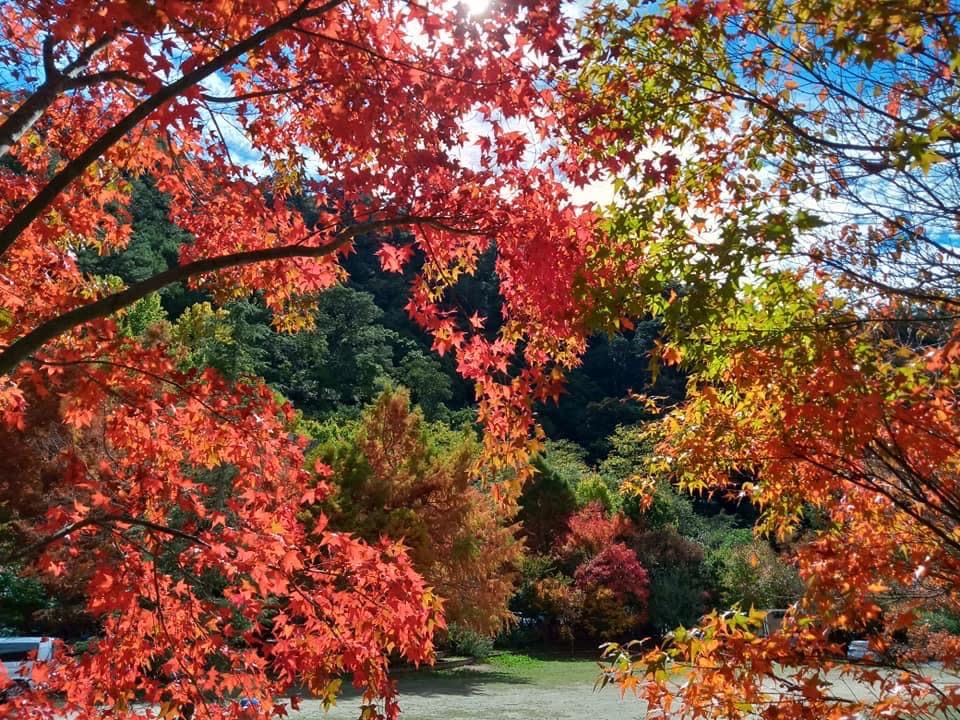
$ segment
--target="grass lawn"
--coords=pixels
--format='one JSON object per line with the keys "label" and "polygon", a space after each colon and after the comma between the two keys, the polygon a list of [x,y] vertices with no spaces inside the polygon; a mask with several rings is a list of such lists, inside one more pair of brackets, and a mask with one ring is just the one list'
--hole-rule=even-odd
{"label": "grass lawn", "polygon": [[[402,673],[398,675],[403,720],[623,720],[642,717],[642,704],[629,697],[621,701],[617,689],[610,688],[594,693],[592,687],[599,671],[595,660],[508,654],[491,658],[487,663],[446,670]],[[299,713],[291,713],[297,720],[355,720],[359,714],[359,698],[348,691],[328,714],[317,701],[304,701]]]}

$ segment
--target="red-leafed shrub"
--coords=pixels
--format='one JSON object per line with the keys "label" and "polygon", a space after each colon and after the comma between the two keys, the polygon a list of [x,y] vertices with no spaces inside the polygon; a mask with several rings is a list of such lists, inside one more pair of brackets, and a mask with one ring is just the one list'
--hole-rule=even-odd
{"label": "red-leafed shrub", "polygon": [[598,500],[590,504],[568,518],[566,533],[555,545],[556,568],[533,585],[533,607],[550,618],[561,637],[588,636],[593,639],[617,637],[645,621],[650,577],[634,552],[624,543],[636,536],[636,526],[620,512],[610,516]]}
{"label": "red-leafed shrub", "polygon": [[648,575],[634,552],[622,543],[614,543],[601,550],[595,557],[578,567],[574,574],[574,588],[578,591],[582,604],[580,616],[584,629],[594,636],[614,637],[638,626],[646,617],[646,602],[649,594],[648,585]]}
{"label": "red-leafed shrub", "polygon": [[609,516],[599,501],[591,503],[570,517],[568,523],[568,531],[558,548],[558,554],[561,558],[574,565],[578,565],[596,556],[619,540],[626,538],[635,533],[635,528],[631,521],[619,513]]}
{"label": "red-leafed shrub", "polygon": [[641,604],[645,603],[649,594],[649,580],[647,572],[641,564],[635,552],[622,543],[614,543],[604,549],[591,560],[577,568],[574,577],[576,586],[586,590],[602,587],[614,593],[616,599],[622,603]]}

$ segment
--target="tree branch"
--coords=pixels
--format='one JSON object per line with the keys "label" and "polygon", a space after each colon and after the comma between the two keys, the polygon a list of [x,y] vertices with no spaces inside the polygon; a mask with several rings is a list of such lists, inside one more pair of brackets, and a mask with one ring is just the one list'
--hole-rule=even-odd
{"label": "tree branch", "polygon": [[89,517],[66,526],[57,532],[25,547],[7,554],[0,562],[0,564],[5,565],[25,558],[29,558],[39,553],[49,546],[57,542],[70,534],[83,528],[97,524],[98,519],[93,517]]}
{"label": "tree branch", "polygon": [[334,253],[354,237],[366,233],[386,228],[419,225],[435,227],[447,232],[476,235],[482,233],[479,228],[462,229],[445,225],[446,218],[421,218],[413,216],[399,216],[386,220],[371,221],[350,226],[336,233],[331,241],[323,245],[311,246],[303,244],[310,236],[295,244],[247,251],[203,259],[171,268],[116,293],[66,312],[44,323],[14,342],[0,353],[0,376],[8,374],[20,363],[42,347],[47,342],[81,324],[110,315],[169,285],[195,276],[228,268],[297,257],[321,257]]}
{"label": "tree branch", "polygon": [[295,85],[278,88],[253,91],[233,96],[218,96],[206,94],[202,94],[201,98],[206,102],[220,104],[227,104],[236,103],[248,100],[284,94],[292,93],[310,86],[320,84],[319,80],[303,81]]}
{"label": "tree branch", "polygon": [[0,159],[8,154],[12,148],[54,102],[61,93],[72,86],[80,72],[89,62],[97,51],[106,46],[117,36],[113,33],[102,36],[82,50],[74,60],[62,71],[56,68],[54,57],[55,40],[52,35],[45,38],[42,47],[45,81],[12,113],[6,118],[0,127]]}
{"label": "tree branch", "polygon": [[49,35],[42,41],[42,58],[46,81],[50,81],[60,74],[55,65],[54,52],[56,41],[54,35]]}
{"label": "tree branch", "polygon": [[823,258],[817,258],[816,260],[852,278],[862,284],[874,288],[887,294],[910,298],[919,302],[938,304],[955,308],[960,308],[960,299],[941,294],[925,292],[919,289],[894,286],[854,270],[850,266],[835,260]]}
{"label": "tree branch", "polygon": [[10,554],[3,558],[0,564],[8,564],[15,561],[32,558],[51,545],[56,543],[73,533],[86,527],[97,526],[105,528],[117,524],[136,525],[152,531],[186,540],[194,544],[209,547],[208,543],[197,536],[178,529],[163,525],[122,513],[116,514],[96,514],[70,524],[55,533]]}
{"label": "tree branch", "polygon": [[204,547],[210,547],[209,543],[197,536],[178,529],[156,523],[139,518],[124,514],[111,514],[103,517],[96,523],[100,525],[110,525],[118,523],[139,526],[149,530],[181,539],[186,540],[194,544],[200,545]]}
{"label": "tree branch", "polygon": [[486,81],[474,80],[419,66],[415,63],[397,58],[391,58],[370,47],[342,38],[301,28],[295,27],[296,32],[333,44],[352,49],[367,55],[382,63],[397,65],[423,74],[479,87],[503,84],[502,80],[492,82]]}
{"label": "tree branch", "polygon": [[115,31],[108,33],[97,39],[78,53],[78,55],[63,71],[64,76],[74,77],[78,71],[86,66],[97,52],[115,39],[119,33],[119,29]]}
{"label": "tree branch", "polygon": [[[218,411],[183,384],[172,379],[150,371],[135,366],[97,358],[88,358],[66,361],[55,361],[36,358],[32,357],[28,358],[40,365],[55,367],[79,367],[95,365],[126,370],[171,386],[198,403],[212,415],[229,424],[235,421]],[[126,401],[123,396],[102,383],[98,383],[123,401]],[[87,377],[96,382],[94,378],[89,373],[85,373]]]}
{"label": "tree branch", "polygon": [[[77,156],[68,162],[31,201],[24,206],[0,231],[0,255],[6,252],[28,226],[41,215],[56,198],[63,191],[92,164],[157,109],[283,31],[288,30],[301,20],[319,16],[342,4],[346,0],[329,0],[315,9],[310,9],[308,0],[304,0],[293,12],[250,36],[214,58],[184,75],[178,80],[168,85],[138,105]],[[0,126],[0,157],[3,153],[3,134]],[[53,102],[51,97],[44,107]]]}
{"label": "tree branch", "polygon": [[106,82],[121,82],[135,85],[143,87],[146,83],[146,80],[137,77],[128,72],[121,70],[111,70],[81,76],[69,81],[65,85],[66,89],[74,89],[86,87]]}

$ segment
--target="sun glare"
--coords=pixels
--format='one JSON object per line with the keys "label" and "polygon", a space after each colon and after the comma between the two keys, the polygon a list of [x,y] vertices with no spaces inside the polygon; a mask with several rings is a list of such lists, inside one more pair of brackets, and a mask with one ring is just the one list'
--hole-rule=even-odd
{"label": "sun glare", "polygon": [[474,16],[483,14],[488,8],[491,0],[461,0],[466,7],[470,15],[474,15]]}

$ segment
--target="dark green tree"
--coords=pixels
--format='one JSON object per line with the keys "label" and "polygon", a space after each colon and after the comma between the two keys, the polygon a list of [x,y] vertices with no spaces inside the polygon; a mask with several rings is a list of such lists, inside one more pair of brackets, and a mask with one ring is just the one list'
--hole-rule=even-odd
{"label": "dark green tree", "polygon": [[554,545],[567,531],[567,520],[572,513],[576,511],[576,500],[573,490],[564,478],[541,458],[533,462],[536,472],[532,480],[528,481],[519,499],[519,511],[517,515],[528,550],[533,553],[547,554],[552,550]]}
{"label": "dark green tree", "polygon": [[[132,227],[130,242],[121,252],[101,256],[88,249],[82,250],[78,256],[79,267],[87,274],[120,277],[126,285],[144,280],[177,264],[178,247],[191,241],[190,235],[169,221],[169,198],[157,189],[155,181],[150,176],[142,176],[132,180],[133,190],[128,208]],[[175,319],[186,307],[202,298],[204,294],[194,291],[189,291],[180,283],[168,286],[159,292],[164,309]]]}
{"label": "dark green tree", "polygon": [[394,373],[394,347],[398,340],[397,334],[380,324],[384,312],[374,303],[372,295],[339,285],[321,294],[314,317],[315,327],[310,331],[289,335],[275,333],[271,339],[263,375],[278,391],[293,401],[295,406],[307,415],[322,416],[347,408],[357,410],[374,399]]}

